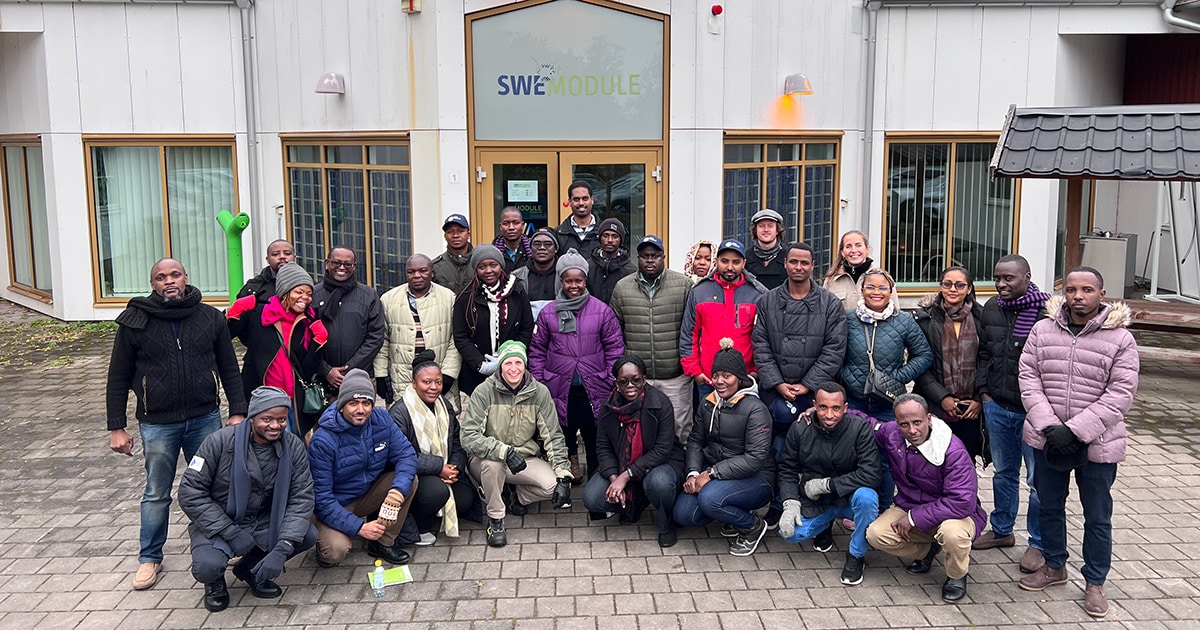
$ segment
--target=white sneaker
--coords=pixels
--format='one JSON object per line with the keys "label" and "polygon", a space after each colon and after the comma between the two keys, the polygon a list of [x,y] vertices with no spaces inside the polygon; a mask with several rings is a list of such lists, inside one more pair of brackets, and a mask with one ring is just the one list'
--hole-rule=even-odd
{"label": "white sneaker", "polygon": [[420,533],[420,540],[415,544],[418,546],[430,546],[435,543],[437,538],[436,535],[430,532]]}

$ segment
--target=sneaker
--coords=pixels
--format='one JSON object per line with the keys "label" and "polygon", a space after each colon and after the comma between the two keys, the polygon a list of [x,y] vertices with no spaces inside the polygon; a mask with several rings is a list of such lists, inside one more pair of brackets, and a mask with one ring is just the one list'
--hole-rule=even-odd
{"label": "sneaker", "polygon": [[1025,551],[1019,563],[1019,569],[1021,573],[1028,574],[1034,573],[1041,569],[1045,564],[1045,560],[1043,554],[1037,549],[1030,546]]}
{"label": "sneaker", "polygon": [[841,573],[840,580],[843,585],[859,585],[863,580],[863,573],[865,562],[864,558],[857,558],[847,552],[845,563]]}
{"label": "sneaker", "polygon": [[420,539],[415,543],[417,547],[418,546],[431,546],[436,543],[437,537],[434,533],[430,532],[425,532],[420,534]]}
{"label": "sneaker", "polygon": [[1107,615],[1108,609],[1108,603],[1102,585],[1087,584],[1085,591],[1084,608],[1086,613],[1095,618],[1101,618]]}
{"label": "sneaker", "polygon": [[832,550],[834,546],[832,530],[832,522],[830,525],[814,537],[813,540],[814,549],[819,552],[823,553],[827,553]]}
{"label": "sneaker", "polygon": [[507,540],[504,523],[503,519],[499,519],[489,518],[489,523],[487,529],[487,545],[494,547],[502,547],[507,544]]}
{"label": "sneaker", "polygon": [[750,556],[757,548],[767,529],[765,521],[759,517],[755,517],[755,522],[751,529],[744,532],[739,532],[738,536],[734,538],[730,545],[730,554],[736,556]]}
{"label": "sneaker", "polygon": [[972,543],[972,550],[982,550],[996,548],[1006,548],[1015,546],[1015,536],[1011,534],[1001,536],[997,536],[994,531],[988,530]]}
{"label": "sneaker", "polygon": [[1039,571],[1021,578],[1018,584],[1021,589],[1029,591],[1041,591],[1050,586],[1064,584],[1067,582],[1067,574],[1065,566],[1057,569],[1053,569],[1047,565],[1042,567]]}
{"label": "sneaker", "polygon": [[161,563],[147,562],[139,563],[139,567],[132,581],[132,586],[134,590],[145,590],[154,586],[160,577],[161,573]]}
{"label": "sneaker", "polygon": [[729,524],[725,524],[722,528],[720,532],[721,536],[728,538],[736,538],[740,533],[738,529],[734,526]]}

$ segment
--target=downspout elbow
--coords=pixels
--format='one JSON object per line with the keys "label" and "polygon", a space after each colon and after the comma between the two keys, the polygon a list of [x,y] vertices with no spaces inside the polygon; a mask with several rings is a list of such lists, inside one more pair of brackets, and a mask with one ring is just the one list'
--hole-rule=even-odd
{"label": "downspout elbow", "polygon": [[1174,9],[1178,0],[1164,0],[1161,5],[1164,20],[1170,25],[1189,30],[1200,32],[1200,22],[1189,20],[1181,17],[1175,14]]}

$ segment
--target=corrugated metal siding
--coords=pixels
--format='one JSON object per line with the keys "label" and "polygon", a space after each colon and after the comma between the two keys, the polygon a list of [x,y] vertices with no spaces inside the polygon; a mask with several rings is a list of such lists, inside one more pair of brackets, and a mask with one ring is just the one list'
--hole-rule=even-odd
{"label": "corrugated metal siding", "polygon": [[1166,35],[1130,35],[1127,40],[1125,78],[1124,103],[1128,105],[1200,103],[1200,35],[1170,34]]}

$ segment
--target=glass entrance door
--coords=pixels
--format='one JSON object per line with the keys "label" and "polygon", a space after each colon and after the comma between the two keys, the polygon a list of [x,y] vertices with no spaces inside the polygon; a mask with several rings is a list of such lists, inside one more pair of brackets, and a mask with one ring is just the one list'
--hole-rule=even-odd
{"label": "glass entrance door", "polygon": [[[658,188],[661,171],[656,151],[613,152],[605,151],[560,152],[560,160],[564,187],[574,180],[583,180],[592,185],[594,198],[593,213],[600,220],[612,217],[619,219],[628,229],[627,246],[638,241],[649,232],[665,239],[665,221],[660,221]],[[564,208],[563,219],[568,211]]]}
{"label": "glass entrance door", "polygon": [[472,219],[473,239],[476,243],[489,242],[498,234],[500,211],[509,206],[519,209],[526,222],[527,234],[547,225],[557,225],[558,213],[555,209],[560,200],[558,177],[558,153],[551,151],[483,151],[475,173],[476,183],[475,215]]}

